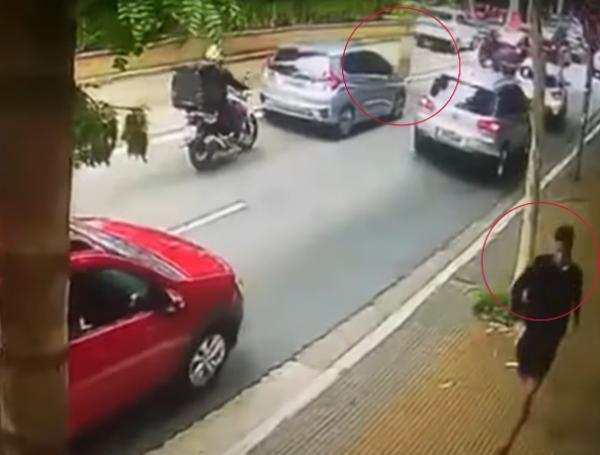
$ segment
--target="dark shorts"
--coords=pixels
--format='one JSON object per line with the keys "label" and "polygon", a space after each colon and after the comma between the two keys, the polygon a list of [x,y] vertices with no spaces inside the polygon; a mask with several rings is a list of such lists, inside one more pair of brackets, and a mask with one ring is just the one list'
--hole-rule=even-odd
{"label": "dark shorts", "polygon": [[518,372],[521,377],[533,378],[540,380],[544,379],[551,367],[562,338],[562,334],[555,334],[550,332],[525,330],[517,345]]}

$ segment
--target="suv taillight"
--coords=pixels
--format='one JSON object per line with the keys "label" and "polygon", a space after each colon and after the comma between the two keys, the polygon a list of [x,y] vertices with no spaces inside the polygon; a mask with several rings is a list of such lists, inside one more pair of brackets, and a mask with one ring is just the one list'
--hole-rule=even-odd
{"label": "suv taillight", "polygon": [[499,131],[502,125],[498,121],[494,120],[486,119],[482,119],[477,122],[477,126],[480,132],[489,135],[496,135]]}
{"label": "suv taillight", "polygon": [[429,112],[433,112],[435,108],[433,101],[428,97],[427,96],[423,96],[420,101],[420,105],[422,109]]}

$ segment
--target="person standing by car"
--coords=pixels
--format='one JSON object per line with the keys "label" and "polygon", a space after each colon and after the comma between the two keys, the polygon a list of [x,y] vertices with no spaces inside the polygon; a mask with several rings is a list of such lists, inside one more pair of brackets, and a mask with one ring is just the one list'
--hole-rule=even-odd
{"label": "person standing by car", "polygon": [[516,312],[527,317],[525,329],[517,344],[518,373],[526,393],[521,416],[510,436],[507,444],[500,449],[499,454],[508,454],[519,433],[529,416],[535,395],[541,386],[554,361],[558,349],[568,327],[570,312],[574,312],[574,324],[576,328],[579,324],[580,318],[579,304],[582,292],[582,270],[572,261],[572,251],[574,240],[574,232],[572,226],[562,225],[555,232],[555,254],[539,255],[534,261],[516,281],[511,292],[512,305]]}
{"label": "person standing by car", "polygon": [[231,132],[237,135],[241,131],[243,119],[242,114],[236,110],[235,106],[227,101],[228,87],[232,87],[236,90],[242,92],[250,89],[247,85],[237,80],[229,70],[224,67],[222,53],[220,49],[217,45],[212,45],[206,50],[204,61],[197,70],[201,85],[202,101],[202,110],[205,112],[218,112],[219,116],[219,126],[226,132]]}

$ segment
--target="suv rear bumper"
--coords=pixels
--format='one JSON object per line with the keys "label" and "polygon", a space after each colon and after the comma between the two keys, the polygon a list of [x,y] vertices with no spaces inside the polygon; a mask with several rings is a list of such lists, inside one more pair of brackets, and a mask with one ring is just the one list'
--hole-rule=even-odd
{"label": "suv rear bumper", "polygon": [[415,127],[414,136],[420,135],[421,137],[433,142],[466,154],[477,155],[498,158],[500,157],[500,150],[495,140],[490,138],[461,136],[460,143],[445,139],[437,133],[438,129],[437,125],[430,125],[426,121],[427,125],[423,124]]}

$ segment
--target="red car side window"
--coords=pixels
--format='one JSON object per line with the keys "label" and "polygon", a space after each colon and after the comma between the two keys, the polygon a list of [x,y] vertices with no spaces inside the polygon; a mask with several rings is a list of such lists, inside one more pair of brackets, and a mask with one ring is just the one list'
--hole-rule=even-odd
{"label": "red car side window", "polygon": [[69,320],[72,339],[90,331],[112,324],[120,320],[148,310],[154,297],[151,285],[146,281],[129,273],[116,269],[107,268],[80,272],[76,272],[71,276],[69,299]]}

